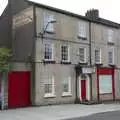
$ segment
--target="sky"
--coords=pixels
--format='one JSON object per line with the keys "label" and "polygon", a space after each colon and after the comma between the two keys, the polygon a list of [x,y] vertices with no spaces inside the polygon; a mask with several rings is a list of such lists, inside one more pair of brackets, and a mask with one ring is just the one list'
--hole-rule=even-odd
{"label": "sky", "polygon": [[[100,17],[116,22],[120,23],[120,4],[119,0],[31,0],[29,1],[33,1],[44,4],[54,7],[65,10],[75,13],[79,14],[80,15],[85,15],[85,12],[90,9],[95,8],[93,9],[98,9],[99,11],[99,13]],[[0,0],[0,14],[2,13],[4,9],[7,4],[7,0]]]}
{"label": "sky", "polygon": [[8,2],[7,0],[0,0],[0,15],[1,15],[5,8]]}

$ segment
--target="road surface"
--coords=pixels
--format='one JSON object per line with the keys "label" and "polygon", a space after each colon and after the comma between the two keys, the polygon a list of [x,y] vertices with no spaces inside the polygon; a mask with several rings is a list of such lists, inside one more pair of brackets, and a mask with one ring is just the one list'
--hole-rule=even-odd
{"label": "road surface", "polygon": [[111,112],[99,113],[85,117],[74,118],[68,119],[66,120],[120,120],[120,111],[115,111]]}

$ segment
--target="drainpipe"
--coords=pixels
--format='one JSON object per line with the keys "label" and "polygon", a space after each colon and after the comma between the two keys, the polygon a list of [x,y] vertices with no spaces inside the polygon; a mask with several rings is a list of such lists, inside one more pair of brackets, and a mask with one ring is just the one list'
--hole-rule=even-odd
{"label": "drainpipe", "polygon": [[[92,67],[92,46],[90,45],[92,45],[91,41],[92,43],[91,38],[91,21],[89,21],[89,55],[90,67]],[[90,75],[90,101],[92,101],[92,75],[90,73],[89,77]]]}
{"label": "drainpipe", "polygon": [[31,86],[32,87],[31,92],[31,99],[32,105],[35,105],[35,101],[36,91],[35,93],[36,89],[35,91],[36,86],[35,88],[36,84],[36,79],[35,70],[36,72],[35,68],[36,64],[35,63],[35,59],[36,45],[36,8],[34,4],[33,6],[33,41],[32,45],[33,43],[32,48],[32,59],[31,57],[32,60],[31,61],[32,69],[31,82],[32,83]]}
{"label": "drainpipe", "polygon": [[77,66],[75,69],[76,73],[76,77],[75,84],[75,90],[76,94],[75,103],[76,105],[79,101],[78,96],[78,91],[77,87],[78,87],[77,83],[77,79],[78,75]]}

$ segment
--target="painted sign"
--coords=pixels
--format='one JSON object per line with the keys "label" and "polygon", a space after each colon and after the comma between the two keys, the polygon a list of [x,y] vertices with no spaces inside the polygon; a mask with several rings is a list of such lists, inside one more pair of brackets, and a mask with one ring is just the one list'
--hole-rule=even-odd
{"label": "painted sign", "polygon": [[17,14],[13,17],[13,29],[17,28],[18,27],[22,26],[29,23],[33,21],[33,9],[34,8],[30,7],[26,9]]}
{"label": "painted sign", "polygon": [[94,72],[95,70],[94,69],[96,68],[90,67],[83,67],[82,69],[82,73],[84,73],[89,74]]}

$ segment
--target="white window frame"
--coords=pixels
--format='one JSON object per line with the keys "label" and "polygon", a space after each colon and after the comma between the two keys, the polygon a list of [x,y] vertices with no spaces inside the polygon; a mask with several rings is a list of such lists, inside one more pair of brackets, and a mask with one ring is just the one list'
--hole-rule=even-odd
{"label": "white window frame", "polygon": [[86,48],[82,47],[79,47],[79,49],[81,49],[81,48],[84,49],[84,61],[81,61],[80,58],[80,50],[79,51],[79,59],[80,63],[87,63],[87,57]]}
{"label": "white window frame", "polygon": [[114,31],[110,29],[107,30],[108,34],[108,42],[109,42],[113,43],[114,41],[113,42]]}
{"label": "white window frame", "polygon": [[[102,55],[101,48],[95,48],[95,49],[94,53],[96,50],[99,50],[99,58],[100,58],[98,63],[96,60],[95,58],[95,61],[96,64],[101,64],[102,62]],[[95,57],[96,59],[96,56]]]}
{"label": "white window frame", "polygon": [[56,96],[55,93],[55,79],[53,75],[52,78],[52,92],[50,93],[46,93],[45,92],[44,97],[55,97]]}
{"label": "white window frame", "polygon": [[[44,46],[44,60],[47,61],[53,61],[54,59],[54,44],[52,43],[45,43]],[[52,51],[52,58],[50,59],[46,59],[45,56],[45,44],[47,44],[51,45]]]}
{"label": "white window frame", "polygon": [[[108,50],[108,64],[112,65],[116,64],[114,63],[115,61],[114,60],[115,58],[114,53],[115,55],[114,51],[114,47],[109,47]],[[109,54],[110,50],[112,53],[112,63],[109,63]]]}
{"label": "white window frame", "polygon": [[63,90],[62,96],[72,96],[71,89],[71,77],[69,75],[67,82],[68,80],[68,92],[64,92]]}
{"label": "white window frame", "polygon": [[[64,62],[70,62],[70,46],[68,45],[62,45],[60,46],[61,56],[61,61]],[[62,47],[64,46],[68,48],[68,60],[62,60]]]}
{"label": "white window frame", "polygon": [[[52,20],[54,20],[54,15],[46,12],[44,12],[44,28],[46,28],[47,23],[51,21]],[[46,32],[50,33],[54,33],[54,24],[53,23],[49,23],[48,28],[47,26]]]}
{"label": "white window frame", "polygon": [[86,38],[87,37],[86,24],[84,23],[78,22],[78,35],[79,37],[83,37]]}

